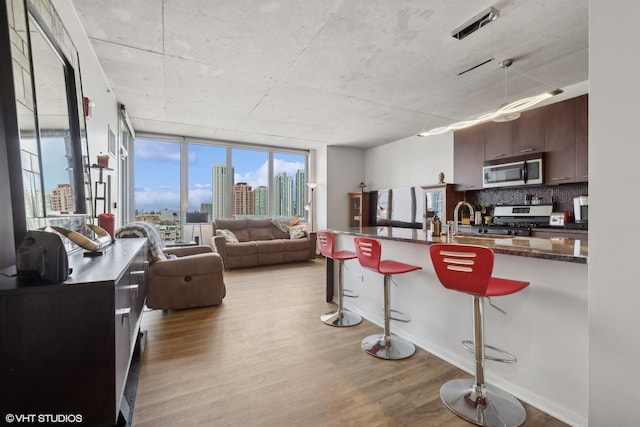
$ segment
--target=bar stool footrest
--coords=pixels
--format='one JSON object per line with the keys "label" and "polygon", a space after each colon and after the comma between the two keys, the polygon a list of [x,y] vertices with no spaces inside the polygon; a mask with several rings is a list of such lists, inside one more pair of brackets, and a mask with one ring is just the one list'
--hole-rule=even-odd
{"label": "bar stool footrest", "polygon": [[390,309],[390,318],[393,320],[399,321],[404,323],[408,323],[412,321],[409,315],[403,312],[398,311],[393,309]]}
{"label": "bar stool footrest", "polygon": [[354,298],[358,298],[359,296],[359,294],[355,291],[350,290],[348,289],[344,289],[343,292],[343,296],[345,297]]}
{"label": "bar stool footrest", "polygon": [[[484,347],[501,355],[505,357],[500,357],[492,355],[485,354],[485,359],[505,363],[516,363],[518,359],[514,355],[506,351],[490,345],[485,344]],[[471,340],[464,340],[460,342],[464,348],[468,351],[473,354],[475,353],[474,348],[474,342]]]}
{"label": "bar stool footrest", "polygon": [[485,385],[482,394],[485,403],[474,402],[470,397],[474,391],[475,380],[470,379],[458,379],[448,381],[441,387],[440,392],[441,398],[446,407],[460,417],[472,423],[482,426],[493,426],[516,427],[524,423],[526,416],[526,412],[522,404],[512,395],[500,389]]}
{"label": "bar stool footrest", "polygon": [[362,317],[355,313],[349,311],[343,310],[341,312],[336,310],[326,313],[320,317],[321,321],[326,324],[331,326],[340,327],[347,327],[354,326],[362,322]]}

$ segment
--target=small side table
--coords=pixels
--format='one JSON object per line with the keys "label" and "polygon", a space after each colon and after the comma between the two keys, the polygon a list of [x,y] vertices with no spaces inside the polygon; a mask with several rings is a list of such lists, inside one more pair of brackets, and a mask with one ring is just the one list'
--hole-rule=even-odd
{"label": "small side table", "polygon": [[194,246],[198,246],[198,243],[194,241],[171,241],[169,242],[165,242],[165,247],[168,248],[183,247]]}

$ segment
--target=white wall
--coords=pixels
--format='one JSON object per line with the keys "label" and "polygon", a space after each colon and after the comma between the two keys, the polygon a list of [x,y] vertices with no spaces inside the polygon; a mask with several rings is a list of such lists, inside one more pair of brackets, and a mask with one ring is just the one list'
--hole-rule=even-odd
{"label": "white wall", "polygon": [[[118,122],[117,101],[114,95],[110,90],[107,80],[87,37],[84,29],[80,23],[77,13],[72,5],[71,0],[51,0],[67,29],[79,54],[80,62],[83,94],[96,104],[92,109],[92,119],[86,121],[87,127],[87,138],[89,146],[89,157],[91,164],[96,163],[96,156],[101,153],[107,154],[108,150],[108,130],[109,126],[117,138],[118,128]],[[110,160],[109,167],[116,169],[110,173],[112,177],[112,202],[117,200],[117,162],[113,156]],[[92,170],[92,184],[98,179],[98,170]],[[117,210],[112,208],[112,213],[116,214],[116,220],[118,219]],[[95,191],[95,183],[94,186],[92,191]]]}
{"label": "white wall", "polygon": [[589,74],[590,78],[589,151],[590,186],[589,277],[589,426],[625,426],[638,425],[638,405],[640,401],[640,343],[638,331],[640,327],[640,293],[638,244],[640,233],[636,225],[640,204],[635,188],[640,181],[640,143],[638,139],[638,112],[637,103],[640,98],[640,58],[636,53],[640,31],[637,20],[640,15],[640,3],[636,0],[621,0],[613,4],[597,0],[589,0]]}
{"label": "white wall", "polygon": [[439,171],[445,173],[445,182],[453,182],[453,133],[449,132],[445,134],[426,137],[413,136],[388,144],[367,150],[366,155],[366,183],[369,191],[373,190],[386,189],[397,187],[409,187],[419,185],[430,185],[437,184]]}
{"label": "white wall", "polygon": [[365,179],[365,157],[364,150],[334,146],[328,146],[316,151],[317,157],[316,167],[319,185],[316,191],[318,200],[316,208],[321,211],[317,214],[318,221],[316,223],[317,228],[348,229],[348,202],[347,193],[359,191],[358,184]]}
{"label": "white wall", "polygon": [[322,229],[327,228],[327,195],[326,182],[327,170],[326,160],[328,147],[327,146],[314,150],[313,156],[310,156],[310,163],[312,161],[314,173],[309,175],[313,176],[313,180],[318,183],[318,191],[314,193],[315,201],[314,213],[316,216],[315,224],[317,229]]}

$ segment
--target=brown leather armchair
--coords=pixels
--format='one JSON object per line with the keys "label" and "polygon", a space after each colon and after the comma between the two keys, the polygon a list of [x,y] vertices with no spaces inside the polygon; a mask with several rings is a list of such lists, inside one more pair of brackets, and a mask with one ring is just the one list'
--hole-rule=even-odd
{"label": "brown leather armchair", "polygon": [[221,257],[208,246],[192,246],[188,247],[164,248],[168,259],[160,259],[150,265],[148,279],[148,292],[146,305],[150,308],[161,309],[181,309],[221,304],[226,294],[226,289],[223,278],[224,268]]}
{"label": "brown leather armchair", "polygon": [[146,237],[148,241],[149,258],[150,264],[148,275],[146,307],[157,309],[181,309],[221,304],[226,294],[226,289],[223,278],[224,268],[222,258],[208,246],[190,246],[166,248],[155,225],[142,221],[127,224],[116,231],[116,238],[137,237]]}

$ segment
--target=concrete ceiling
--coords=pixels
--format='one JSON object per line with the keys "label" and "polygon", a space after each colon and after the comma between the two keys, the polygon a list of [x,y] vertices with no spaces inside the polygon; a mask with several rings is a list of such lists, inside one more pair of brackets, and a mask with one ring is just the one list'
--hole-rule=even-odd
{"label": "concrete ceiling", "polygon": [[[515,61],[507,71],[507,102],[588,80],[588,0],[486,0],[324,0],[72,0],[118,101],[125,105],[136,132],[149,132],[308,149],[334,145],[368,148],[395,141],[435,127],[487,113],[505,102],[505,73],[497,63],[509,57]],[[500,17],[461,41],[451,37],[451,31],[491,5],[499,11]],[[493,57],[490,62],[459,76],[461,72]]]}

